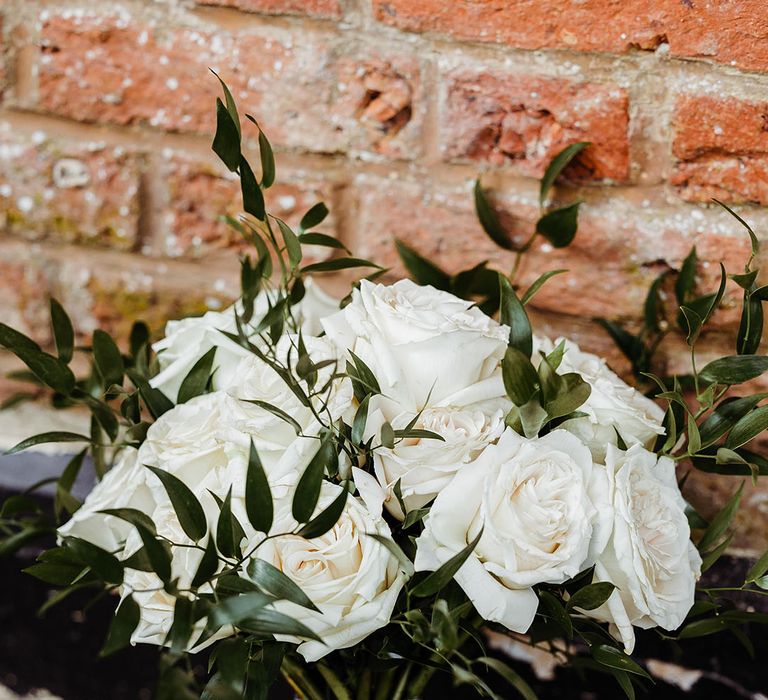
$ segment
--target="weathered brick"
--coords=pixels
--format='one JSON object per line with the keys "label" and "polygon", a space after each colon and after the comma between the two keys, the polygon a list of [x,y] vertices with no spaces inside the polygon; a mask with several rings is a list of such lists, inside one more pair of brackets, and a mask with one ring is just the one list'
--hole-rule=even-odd
{"label": "weathered brick", "polygon": [[677,160],[670,181],[683,199],[694,201],[708,201],[713,197],[729,202],[747,202],[768,203],[768,102],[751,102],[738,99],[708,96],[686,95],[677,99],[674,120],[673,154]]}
{"label": "weathered brick", "polygon": [[418,62],[408,56],[381,55],[367,46],[362,57],[345,53],[334,35],[307,29],[296,31],[267,26],[238,33],[159,28],[107,14],[75,16],[52,14],[42,25],[39,108],[78,120],[153,126],[168,130],[212,132],[215,123],[214,101],[221,89],[207,67],[215,67],[229,84],[242,109],[257,116],[271,140],[280,145],[321,152],[364,151],[410,157],[416,154],[421,117],[419,98]]}
{"label": "weathered brick", "polygon": [[[524,288],[547,269],[566,269],[570,272],[551,279],[530,303],[540,311],[585,318],[639,319],[648,286],[665,269],[677,269],[695,242],[701,262],[700,283],[703,292],[714,288],[719,277],[718,261],[722,258],[730,271],[740,270],[749,254],[749,240],[734,227],[679,212],[640,207],[617,199],[607,204],[596,203],[582,208],[578,235],[570,247],[556,250],[540,239],[523,261],[519,280]],[[395,235],[411,245],[423,255],[454,273],[487,259],[495,269],[511,270],[514,256],[499,249],[485,236],[475,218],[470,189],[444,189],[418,183],[361,178],[356,185],[360,218],[356,227],[358,238],[353,243],[355,252],[392,269],[392,279],[404,274],[393,247]],[[516,198],[498,198],[505,225],[520,244],[531,235],[538,210],[534,193]],[[734,286],[729,288],[723,307],[712,321],[715,326],[732,327],[738,317]]]}
{"label": "weathered brick", "polygon": [[273,14],[305,15],[323,18],[338,18],[341,14],[341,8],[338,0],[198,0],[197,5],[231,7],[250,12]]}
{"label": "weathered brick", "polygon": [[553,0],[459,0],[449,3],[438,0],[371,0],[377,20],[411,31],[446,33],[461,39],[501,43],[523,49],[548,48],[598,52],[625,53],[634,50],[654,50],[668,44],[671,56],[709,60],[753,70],[768,70],[768,17],[763,0],[745,0],[722,2],[695,2],[676,0],[596,0],[564,3]]}
{"label": "weathered brick", "polygon": [[[173,256],[205,257],[214,249],[224,248],[241,249],[246,245],[239,234],[219,218],[225,214],[235,217],[242,211],[241,195],[239,180],[221,168],[215,168],[206,163],[177,155],[164,158],[162,178],[169,187],[170,210],[164,223],[167,227],[162,253]],[[295,228],[305,212],[318,201],[324,201],[332,208],[333,185],[318,178],[297,177],[281,169],[277,183],[264,193],[268,211]],[[336,236],[334,218],[332,213],[320,228],[325,232]]]}
{"label": "weathered brick", "polygon": [[522,174],[539,177],[555,154],[569,144],[588,140],[593,143],[569,167],[570,178],[625,180],[629,175],[628,99],[625,91],[615,86],[484,71],[458,70],[444,76],[444,99],[440,116],[441,147],[446,159],[484,159],[497,165],[513,163]]}
{"label": "weathered brick", "polygon": [[138,215],[139,157],[122,147],[110,147],[98,142],[83,143],[57,139],[41,132],[23,135],[14,131],[8,123],[0,126],[0,231],[36,240],[45,238],[59,242],[73,242],[103,245],[125,250],[132,248],[136,243]]}

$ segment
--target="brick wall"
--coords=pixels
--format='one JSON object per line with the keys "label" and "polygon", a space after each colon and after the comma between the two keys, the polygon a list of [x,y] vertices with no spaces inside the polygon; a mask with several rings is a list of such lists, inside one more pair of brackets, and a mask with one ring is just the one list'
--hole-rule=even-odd
{"label": "brick wall", "polygon": [[[748,252],[748,241],[736,223],[708,201],[715,196],[735,205],[762,232],[768,227],[768,77],[768,18],[762,0],[597,0],[577,3],[519,0],[0,0],[0,314],[43,341],[47,341],[47,294],[55,294],[71,310],[82,333],[101,325],[123,333],[134,316],[144,316],[158,329],[165,318],[223,304],[237,293],[236,241],[216,217],[238,211],[238,188],[210,152],[214,97],[220,90],[208,67],[220,71],[244,109],[256,115],[278,151],[278,186],[269,191],[272,208],[290,220],[321,198],[335,214],[326,227],[356,251],[399,269],[391,243],[395,234],[452,271],[487,258],[503,268],[511,262],[483,236],[471,209],[471,181],[481,172],[514,235],[527,236],[537,215],[537,179],[551,156],[570,142],[588,140],[595,144],[569,169],[569,183],[557,189],[563,201],[585,200],[575,245],[562,252],[540,244],[523,267],[524,281],[544,269],[567,266],[572,274],[555,278],[536,299],[536,315],[544,330],[573,334],[586,348],[606,353],[625,370],[605,334],[589,320],[597,315],[628,321],[638,317],[648,284],[662,269],[677,268],[694,242],[703,261],[701,283],[710,285],[720,258],[735,272]],[[739,312],[733,289],[706,340],[712,352],[725,352]],[[750,491],[750,523],[765,536],[768,498],[764,491]],[[700,497],[715,500],[725,487],[702,479]],[[682,343],[672,343],[666,357],[671,368],[682,367]]]}

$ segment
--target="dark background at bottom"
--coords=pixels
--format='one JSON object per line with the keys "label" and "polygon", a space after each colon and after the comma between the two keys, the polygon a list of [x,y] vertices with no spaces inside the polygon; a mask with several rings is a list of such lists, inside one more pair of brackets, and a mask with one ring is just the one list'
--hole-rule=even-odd
{"label": "dark background at bottom", "polygon": [[[33,562],[35,552],[27,550],[16,557],[0,559],[0,682],[20,694],[36,688],[45,688],[67,700],[150,700],[157,675],[158,651],[155,647],[142,646],[126,649],[109,658],[100,660],[98,656],[116,602],[106,598],[87,608],[92,595],[87,592],[74,594],[40,618],[36,616],[37,609],[47,598],[49,587],[19,570]],[[638,658],[649,657],[674,661],[685,667],[704,669],[710,676],[699,681],[689,694],[660,681],[648,693],[656,700],[689,698],[702,699],[758,698],[757,692],[768,693],[768,627],[753,626],[748,632],[755,646],[755,659],[750,659],[743,647],[730,635],[724,634],[688,641],[683,655],[677,658],[671,645],[661,642],[655,633],[640,634],[637,652]],[[559,670],[555,682],[539,682],[526,665],[512,662],[543,700],[572,698],[582,700],[614,699],[624,697],[611,677],[593,673],[584,680],[571,671]],[[741,581],[749,563],[736,559],[723,559],[714,567],[721,581],[709,581],[710,585],[723,585],[728,579]],[[431,685],[426,697],[461,699],[478,697],[464,688],[453,688],[447,677]],[[293,696],[285,687],[278,687],[273,696],[275,700],[287,700]],[[202,657],[199,662],[202,672],[207,661]]]}

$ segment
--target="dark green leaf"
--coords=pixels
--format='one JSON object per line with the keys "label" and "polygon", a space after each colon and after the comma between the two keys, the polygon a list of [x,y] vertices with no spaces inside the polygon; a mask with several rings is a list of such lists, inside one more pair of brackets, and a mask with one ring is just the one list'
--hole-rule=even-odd
{"label": "dark green leaf", "polygon": [[131,381],[138,390],[147,408],[154,418],[158,418],[166,412],[174,407],[173,402],[158,389],[151,387],[144,377],[132,369],[127,369],[127,373]]}
{"label": "dark green leaf", "polygon": [[168,634],[169,640],[171,644],[171,653],[176,654],[180,654],[186,650],[192,632],[193,618],[193,602],[189,599],[183,596],[178,596],[175,601],[172,624]]}
{"label": "dark green leaf", "polygon": [[569,640],[573,637],[573,626],[569,615],[561,601],[548,591],[543,590],[539,592],[540,603],[544,610],[539,609],[539,613],[547,616],[561,627]]}
{"label": "dark green leaf", "polygon": [[156,535],[156,527],[150,516],[143,512],[132,508],[119,508],[115,509],[105,509],[97,512],[118,518],[134,525],[141,525],[154,536]]}
{"label": "dark green leaf", "polygon": [[554,157],[548,166],[540,183],[540,204],[543,205],[552,186],[565,167],[569,164],[571,160],[590,144],[589,142],[579,142],[567,146]]}
{"label": "dark green leaf", "polygon": [[275,634],[295,636],[322,642],[321,638],[306,625],[284,614],[270,608],[260,607],[245,619],[241,620],[239,627],[253,634]]}
{"label": "dark green leaf", "polygon": [[298,236],[298,240],[303,244],[308,245],[312,245],[335,248],[343,250],[349,253],[349,249],[338,239],[326,234],[315,232],[310,232],[306,233],[303,233]]}
{"label": "dark green leaf", "polygon": [[697,255],[695,245],[684,260],[681,268],[675,283],[675,291],[677,300],[679,305],[685,305],[694,289],[695,284],[697,261]]}
{"label": "dark green leaf", "polygon": [[329,211],[325,204],[323,202],[319,202],[309,209],[302,218],[299,225],[302,232],[307,231],[323,222],[328,215]]}
{"label": "dark green leaf", "polygon": [[100,651],[99,656],[105,657],[129,645],[132,634],[138,625],[140,620],[140,608],[131,595],[127,595],[121,602],[112,621],[104,647]]}
{"label": "dark green leaf", "polygon": [[405,267],[416,282],[422,285],[430,285],[437,289],[447,291],[451,290],[451,276],[435,264],[422,256],[399,239],[395,239],[395,243],[398,254]]}
{"label": "dark green leaf", "polygon": [[483,533],[482,529],[471,543],[444,563],[436,570],[431,573],[411,590],[413,596],[423,597],[433,595],[446,586],[451,580],[471,554],[479,542]]}
{"label": "dark green leaf", "polygon": [[745,578],[745,584],[753,583],[765,575],[768,570],[768,551],[766,551],[755,563],[748,572]]}
{"label": "dark green leaf", "polygon": [[509,397],[515,405],[521,407],[528,403],[539,389],[539,377],[529,357],[514,347],[508,347],[502,362],[502,376],[505,389]]}
{"label": "dark green leaf", "polygon": [[219,157],[230,171],[235,172],[241,163],[241,147],[239,126],[220,99],[216,98],[216,116],[217,122],[215,135],[212,145],[212,149]]}
{"label": "dark green leaf", "polygon": [[221,504],[216,533],[216,545],[221,554],[226,557],[234,557],[239,555],[241,542],[244,536],[243,530],[236,517],[232,512],[231,504],[232,492],[231,485],[226,496]]}
{"label": "dark green leaf", "polygon": [[65,395],[71,394],[75,386],[75,378],[73,373],[61,359],[43,352],[35,342],[5,324],[0,323],[0,345],[9,350],[25,363],[31,372],[44,384]]}
{"label": "dark green leaf", "polygon": [[263,131],[259,127],[259,141],[260,157],[262,174],[261,187],[266,190],[273,185],[275,180],[275,164],[274,155],[270,144]]}
{"label": "dark green leaf", "polygon": [[381,269],[378,265],[368,260],[351,257],[345,257],[341,258],[336,258],[304,266],[301,270],[302,274],[306,274],[314,272],[329,272],[361,267],[372,267]]}
{"label": "dark green leaf", "polygon": [[181,384],[178,393],[177,404],[181,404],[186,402],[195,397],[202,395],[205,391],[211,376],[214,359],[217,348],[214,346],[198,359],[184,379]]}
{"label": "dark green leaf", "polygon": [[352,442],[356,445],[360,445],[363,441],[365,428],[367,420],[369,400],[370,396],[366,395],[361,402],[354,416],[351,432],[351,436]]}
{"label": "dark green leaf", "polygon": [[238,134],[240,133],[240,121],[235,101],[227,85],[215,71],[211,70],[211,71],[219,81],[225,96],[227,110],[237,128]]}
{"label": "dark green leaf", "polygon": [[268,480],[252,438],[251,440],[245,491],[245,500],[246,512],[250,523],[258,531],[268,534],[273,522],[273,505],[271,492]]}
{"label": "dark green leaf", "polygon": [[290,424],[298,435],[302,430],[301,425],[290,415],[281,409],[267,402],[256,399],[246,399],[243,401],[256,405],[272,414]]}
{"label": "dark green leaf", "polygon": [[17,453],[28,448],[39,444],[65,442],[91,442],[90,437],[63,431],[52,431],[50,432],[36,435],[23,440],[7,451],[6,454],[9,455]]}
{"label": "dark green leaf", "polygon": [[75,537],[69,536],[64,538],[65,544],[82,563],[90,567],[97,576],[107,583],[121,584],[123,580],[123,568],[120,562],[115,556],[94,544],[85,540]]}
{"label": "dark green leaf", "polygon": [[[415,572],[413,564],[403,551],[392,539],[385,536],[373,533],[366,533],[367,536],[373,538],[388,550],[399,562],[403,571],[408,578],[412,577]],[[404,523],[403,529],[408,528]]]}
{"label": "dark green leaf", "polygon": [[274,602],[275,599],[260,592],[249,592],[243,594],[231,596],[227,598],[213,609],[209,617],[212,623],[219,626],[230,624],[236,624],[243,620],[255,614],[257,610],[261,609],[268,604]]}
{"label": "dark green leaf", "polygon": [[578,226],[578,213],[581,202],[577,202],[568,206],[548,212],[539,219],[536,225],[537,232],[544,236],[555,248],[563,248],[569,246],[576,234]]}
{"label": "dark green leaf", "polygon": [[341,485],[341,491],[335,499],[322,511],[299,530],[298,535],[307,539],[313,539],[321,536],[333,528],[338,521],[344,510],[349,492],[347,483]]}
{"label": "dark green leaf", "polygon": [[318,451],[314,456],[299,480],[292,503],[292,515],[297,522],[304,523],[309,521],[313,513],[319,497],[324,474],[327,468],[332,472],[338,459],[335,449],[331,431],[323,435]]}
{"label": "dark green leaf", "polygon": [[216,572],[218,568],[219,562],[215,545],[214,537],[211,533],[208,538],[204,552],[190,586],[196,588],[209,581]]}
{"label": "dark green leaf", "polygon": [[133,522],[134,525],[143,543],[146,556],[155,574],[166,584],[170,581],[172,573],[170,548],[168,544],[158,540],[153,532],[145,527],[140,522]]}
{"label": "dark green leaf", "polygon": [[757,408],[740,419],[731,430],[725,443],[726,447],[733,449],[742,445],[750,441],[768,428],[768,405]]}
{"label": "dark green leaf", "polygon": [[167,492],[182,528],[188,537],[194,541],[200,541],[207,533],[207,524],[203,508],[194,493],[177,477],[164,470],[150,466],[147,467],[159,478]]}
{"label": "dark green leaf", "polygon": [[481,186],[479,179],[476,179],[474,187],[474,198],[476,215],[484,231],[495,244],[506,250],[514,250],[514,246],[508,234],[501,225],[498,215],[489,203]]}
{"label": "dark green leaf", "polygon": [[651,679],[646,671],[629,657],[628,655],[616,648],[605,644],[601,644],[592,647],[591,652],[594,659],[599,663],[607,667],[642,676]]}
{"label": "dark green leaf", "polygon": [[754,231],[746,221],[732,210],[732,209],[722,202],[713,198],[714,201],[740,222],[747,231],[750,237],[752,249],[752,257],[756,256],[759,252],[760,245],[757,237]]}
{"label": "dark green leaf", "polygon": [[287,250],[292,269],[296,267],[300,262],[302,258],[302,254],[301,243],[296,235],[286,223],[279,219],[276,219],[284,240],[286,249]]}
{"label": "dark green leaf", "polygon": [[504,325],[509,326],[510,330],[508,345],[515,348],[528,357],[532,355],[532,328],[526,312],[508,279],[499,272],[500,296],[500,309],[499,320]]}
{"label": "dark green leaf", "polygon": [[121,385],[124,371],[124,363],[120,351],[111,336],[102,330],[98,329],[93,334],[93,343],[92,341],[94,361],[99,372],[103,380],[104,386],[108,387],[114,384]]}
{"label": "dark green leaf", "polygon": [[381,428],[381,432],[380,437],[382,446],[388,449],[393,449],[395,445],[395,434],[394,430],[392,426],[389,422],[384,422]]}
{"label": "dark green leaf", "polygon": [[569,600],[566,607],[570,610],[577,608],[583,610],[593,610],[599,607],[605,603],[617,587],[609,582],[596,582],[583,587],[574,593]]}
{"label": "dark green leaf", "polygon": [[723,357],[708,363],[700,372],[700,377],[707,381],[728,385],[741,383],[756,378],[768,369],[768,356],[756,355],[737,355]]}
{"label": "dark green leaf", "polygon": [[764,320],[762,302],[759,298],[745,291],[742,306],[742,311],[739,328],[737,334],[736,350],[739,355],[749,355],[757,353],[762,339],[762,335]]}
{"label": "dark green leaf", "polygon": [[713,519],[698,544],[699,551],[706,552],[716,545],[724,535],[739,505],[743,489],[743,482],[734,494]]}
{"label": "dark green leaf", "polygon": [[493,657],[481,656],[474,662],[484,665],[497,673],[511,686],[517,691],[517,694],[525,700],[538,700],[536,694],[524,679],[514,670],[508,665],[502,661]]}
{"label": "dark green leaf", "polygon": [[287,600],[303,607],[319,612],[319,610],[296,583],[295,583],[281,571],[265,560],[254,557],[247,566],[247,572],[252,581],[266,594],[272,596],[276,599]]}
{"label": "dark green leaf", "polygon": [[249,163],[245,158],[241,156],[240,161],[240,175],[243,204],[244,211],[252,215],[260,221],[264,221],[266,217],[264,198],[261,190]]}
{"label": "dark green leaf", "polygon": [[521,299],[521,303],[524,305],[528,303],[545,283],[554,276],[568,272],[566,269],[557,269],[545,273],[539,276],[528,288]]}
{"label": "dark green leaf", "polygon": [[700,426],[700,435],[703,447],[709,446],[724,434],[768,395],[763,393],[741,398],[733,397],[723,400],[712,412]]}
{"label": "dark green leaf", "polygon": [[50,309],[54,338],[59,359],[66,364],[70,362],[73,356],[74,342],[74,330],[70,319],[63,307],[54,298],[50,298]]}

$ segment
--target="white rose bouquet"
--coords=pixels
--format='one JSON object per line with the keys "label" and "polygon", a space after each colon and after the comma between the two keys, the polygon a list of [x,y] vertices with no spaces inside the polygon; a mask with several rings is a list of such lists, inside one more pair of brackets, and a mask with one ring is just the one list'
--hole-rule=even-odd
{"label": "white rose bouquet", "polygon": [[[514,279],[520,260],[534,239],[520,245],[508,237],[478,182],[474,197],[481,224],[495,243],[516,255],[511,276],[492,271],[484,264],[452,276],[402,243],[397,248],[414,280],[380,284],[381,268],[350,256],[340,241],[315,230],[329,213],[321,202],[305,213],[297,232],[265,210],[263,191],[275,182],[274,158],[266,135],[257,130],[261,167],[259,180],[243,152],[245,141],[234,100],[224,85],[213,149],[241,180],[244,215],[233,224],[253,246],[256,257],[242,256],[242,297],[228,310],[169,322],[164,337],[152,344],[146,326],[136,323],[126,353],[102,330],[83,351],[93,357],[91,376],[77,379],[71,368],[75,334],[66,312],[51,300],[56,355],[0,323],[0,343],[19,357],[60,406],[85,405],[93,412],[90,435],[56,432],[30,437],[12,451],[55,440],[86,444],[58,479],[53,522],[25,496],[13,496],[3,504],[0,547],[6,552],[53,532],[57,540],[27,571],[66,592],[85,587],[113,592],[118,605],[103,654],[140,642],[165,647],[169,656],[160,697],[263,698],[281,674],[301,698],[351,700],[423,698],[441,673],[487,697],[534,696],[529,686],[505,660],[482,651],[484,631],[493,630],[550,650],[562,662],[610,673],[630,699],[648,673],[632,657],[636,629],[658,628],[666,638],[681,640],[765,622],[707,588],[697,604],[697,581],[729,545],[728,530],[741,490],[709,524],[686,504],[680,489],[678,467],[757,477],[768,472],[768,461],[745,446],[768,427],[766,394],[733,395],[732,388],[768,371],[768,357],[759,354],[765,287],[756,286],[757,237],[744,272],[733,277],[744,293],[744,312],[736,343],[737,353],[696,369],[694,348],[703,327],[723,297],[726,275],[715,293],[695,296],[695,251],[674,282],[679,316],[667,320],[661,290],[674,280],[663,275],[649,292],[643,329],[636,335],[614,324],[604,323],[631,361],[642,390],[628,386],[600,360],[566,339],[552,340],[534,335],[525,307],[552,272],[522,290]],[[653,375],[653,351],[677,321],[695,359],[689,376],[670,378]],[[556,247],[568,246],[576,232],[578,204],[543,212],[535,231]],[[308,275],[363,268],[373,269],[341,302],[325,295]],[[542,207],[563,167],[588,144],[573,144],[554,159],[541,182]],[[88,454],[100,480],[82,504],[70,490]],[[196,653],[208,653],[210,675],[199,689],[179,660]],[[752,567],[741,590],[761,593],[768,588],[768,555]],[[338,257],[303,265],[304,246],[330,246]]]}

